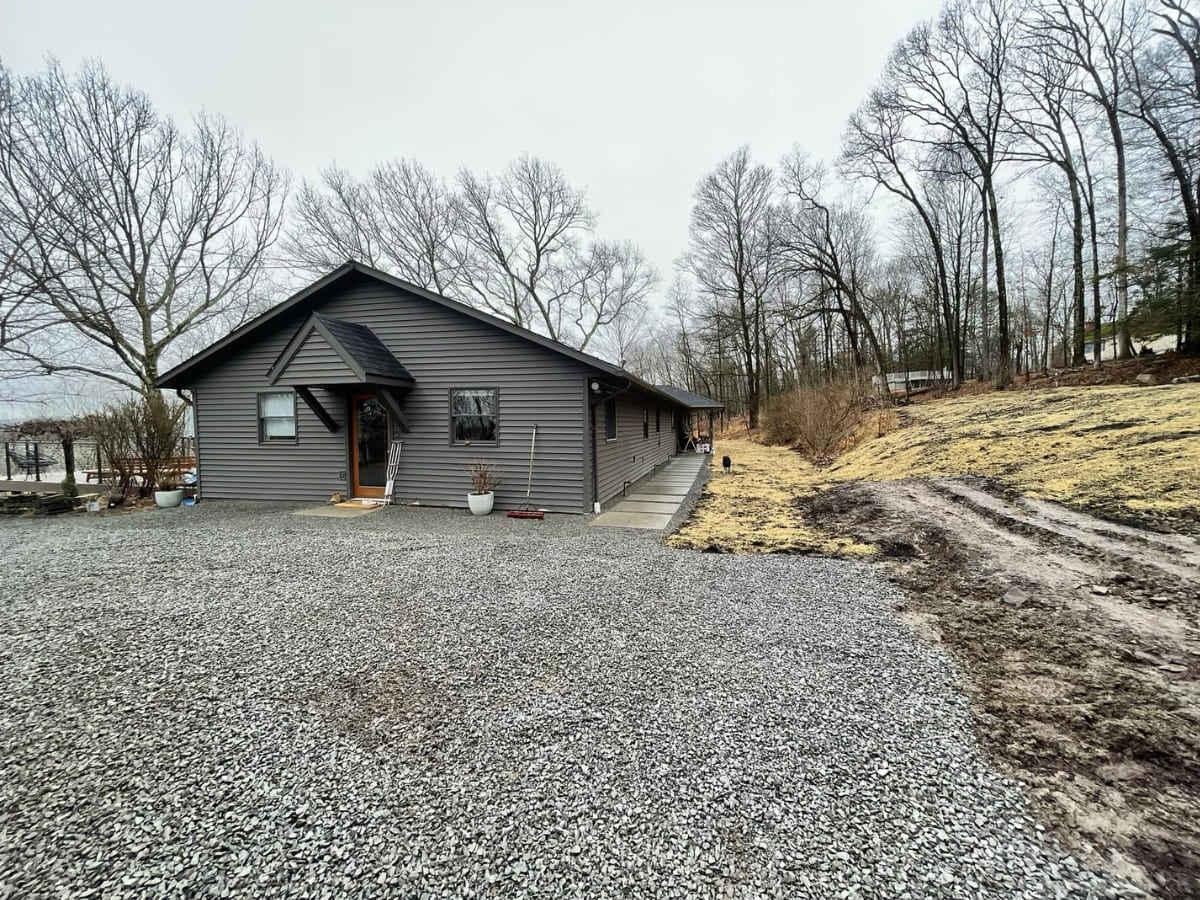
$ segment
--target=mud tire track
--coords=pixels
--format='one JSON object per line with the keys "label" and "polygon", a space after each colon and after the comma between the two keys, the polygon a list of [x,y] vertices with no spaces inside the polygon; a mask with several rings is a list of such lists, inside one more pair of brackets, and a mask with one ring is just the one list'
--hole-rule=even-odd
{"label": "mud tire track", "polygon": [[888,573],[908,594],[902,616],[926,638],[943,643],[959,662],[976,705],[979,739],[998,760],[1030,785],[1038,811],[1091,858],[1163,897],[1200,897],[1200,543],[1190,537],[1160,534],[1109,522],[1054,504],[1015,495],[984,479],[912,479],[842,484],[801,500],[807,521],[879,546]]}

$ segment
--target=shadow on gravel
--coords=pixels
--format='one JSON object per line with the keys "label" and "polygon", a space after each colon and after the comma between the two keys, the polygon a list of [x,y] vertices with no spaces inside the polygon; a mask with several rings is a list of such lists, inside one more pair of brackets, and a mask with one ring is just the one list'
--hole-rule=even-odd
{"label": "shadow on gravel", "polygon": [[1031,786],[1037,807],[1068,841],[1084,844],[1104,866],[1165,897],[1200,897],[1200,629],[1200,546],[1190,539],[1136,530],[1045,503],[997,494],[995,486],[978,479],[921,479],[893,482],[858,482],[836,486],[800,501],[808,521],[877,545],[883,566],[908,595],[902,617],[925,638],[948,647],[967,676],[980,737],[990,752]]}

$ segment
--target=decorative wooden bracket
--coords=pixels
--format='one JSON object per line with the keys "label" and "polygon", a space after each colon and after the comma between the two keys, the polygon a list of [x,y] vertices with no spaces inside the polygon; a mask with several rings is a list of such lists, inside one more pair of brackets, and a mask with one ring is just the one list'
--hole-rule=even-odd
{"label": "decorative wooden bracket", "polygon": [[338,424],[325,408],[323,407],[308,388],[303,386],[298,386],[293,389],[300,396],[326,428],[330,432],[338,432]]}
{"label": "decorative wooden bracket", "polygon": [[378,395],[381,401],[388,410],[395,422],[403,432],[407,432],[411,431],[409,423],[402,409],[400,400],[390,388],[380,386],[378,390]]}

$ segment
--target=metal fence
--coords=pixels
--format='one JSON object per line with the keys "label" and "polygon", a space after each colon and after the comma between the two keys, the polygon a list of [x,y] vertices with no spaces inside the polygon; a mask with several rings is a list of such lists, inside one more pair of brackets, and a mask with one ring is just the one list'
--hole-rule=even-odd
{"label": "metal fence", "polygon": [[[0,475],[7,481],[22,480],[59,482],[66,476],[64,457],[61,442],[52,440],[6,440],[1,442],[3,446],[3,459]],[[90,476],[99,482],[101,475],[108,471],[107,460],[100,460],[97,446],[94,441],[83,440],[74,442],[74,466],[79,481],[87,481],[89,472],[98,474]],[[195,457],[195,438],[184,438],[179,449],[179,455]]]}
{"label": "metal fence", "polygon": [[[6,480],[61,480],[66,474],[62,444],[57,441],[18,440],[3,442],[3,475]],[[97,448],[93,442],[81,441],[74,444],[76,471],[97,470]]]}

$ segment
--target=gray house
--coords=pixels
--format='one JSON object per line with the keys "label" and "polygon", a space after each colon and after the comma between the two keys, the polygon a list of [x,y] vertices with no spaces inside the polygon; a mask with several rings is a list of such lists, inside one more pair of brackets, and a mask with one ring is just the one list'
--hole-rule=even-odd
{"label": "gray house", "polygon": [[644,382],[619,367],[363,265],[349,262],[160,377],[157,386],[188,393],[193,404],[200,487],[204,499],[326,500],[335,492],[366,498],[383,496],[389,442],[402,440],[394,497],[396,502],[465,507],[470,484],[463,466],[476,459],[492,461],[504,478],[496,493],[497,508],[514,508],[524,503],[532,428],[538,426],[532,493],[535,508],[580,514],[604,503],[685,446],[693,404],[709,409],[713,402]]}

